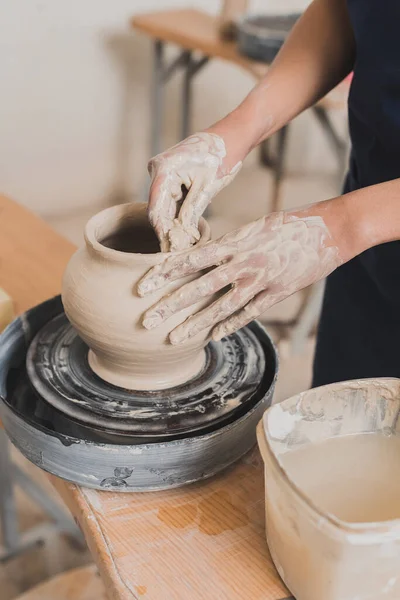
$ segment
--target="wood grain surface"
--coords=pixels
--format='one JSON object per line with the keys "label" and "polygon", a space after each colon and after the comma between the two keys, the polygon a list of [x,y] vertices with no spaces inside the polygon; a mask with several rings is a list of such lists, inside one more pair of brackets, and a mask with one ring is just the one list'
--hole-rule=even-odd
{"label": "wood grain surface", "polygon": [[[52,481],[81,527],[107,589],[110,598],[121,600],[244,600],[280,600],[289,596],[272,565],[265,540],[264,519],[263,467],[259,452],[255,451],[231,470],[209,481],[166,492],[136,494],[101,492],[81,488],[51,476]],[[31,213],[4,197],[0,197],[0,285],[13,297],[18,311],[23,311],[59,292],[62,274],[74,247]]]}
{"label": "wood grain surface", "polygon": [[43,221],[19,205],[0,195],[0,285],[13,299],[16,313],[19,314],[50,297],[60,293],[62,276],[69,259],[74,251],[74,246],[55,232]]}
{"label": "wood grain surface", "polygon": [[[208,57],[222,59],[235,64],[249,72],[257,79],[261,79],[266,73],[268,69],[268,65],[243,56],[238,50],[235,42],[228,41],[221,39],[218,29],[218,17],[196,9],[177,9],[158,11],[136,15],[131,22],[133,28],[155,40],[160,40],[167,43],[174,44],[183,49],[199,52]],[[348,81],[344,81],[318,103],[326,109],[344,109],[346,105],[349,85]]]}
{"label": "wood grain surface", "polygon": [[74,569],[55,577],[50,580],[35,587],[17,598],[17,600],[107,600],[105,589],[97,570],[94,565]]}
{"label": "wood grain surface", "polygon": [[208,481],[165,492],[149,493],[113,493],[82,489],[78,501],[75,486],[53,482],[78,519],[96,561],[108,579],[108,588],[117,593],[116,597],[125,600],[142,597],[146,600],[241,600],[248,598],[254,600],[279,600],[290,597],[272,565],[265,538],[264,510],[263,470],[261,457],[256,449],[239,464],[223,474]]}
{"label": "wood grain surface", "polygon": [[217,18],[202,11],[194,9],[182,9],[155,12],[137,15],[132,20],[132,26],[136,29],[155,39],[177,45],[183,49],[199,51],[207,56],[226,60],[233,62],[242,67],[257,77],[261,77],[267,70],[267,65],[244,57],[238,51],[235,43],[222,40],[219,35]]}

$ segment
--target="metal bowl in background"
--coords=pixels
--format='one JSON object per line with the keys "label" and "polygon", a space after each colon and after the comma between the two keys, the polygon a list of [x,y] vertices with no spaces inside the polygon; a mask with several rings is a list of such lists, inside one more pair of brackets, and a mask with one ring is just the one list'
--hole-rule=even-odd
{"label": "metal bowl in background", "polygon": [[287,15],[249,15],[243,18],[238,24],[237,42],[239,52],[249,58],[268,63],[272,62],[285,41],[290,31],[302,13],[294,13]]}

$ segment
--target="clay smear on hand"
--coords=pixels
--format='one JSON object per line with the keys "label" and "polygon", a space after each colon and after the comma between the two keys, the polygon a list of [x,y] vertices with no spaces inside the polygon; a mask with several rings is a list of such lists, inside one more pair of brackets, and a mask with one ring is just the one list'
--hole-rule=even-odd
{"label": "clay smear on hand", "polygon": [[[191,136],[175,146],[151,159],[148,166],[152,181],[149,204],[149,219],[157,234],[162,252],[183,250],[187,249],[199,239],[198,223],[201,216],[212,199],[220,190],[230,183],[239,170],[242,163],[238,163],[229,171],[224,168],[224,160],[226,153],[224,140],[216,134],[203,132]],[[189,191],[180,208],[183,197],[182,186]]]}
{"label": "clay smear on hand", "polygon": [[160,289],[169,282],[213,266],[217,267],[165,297],[145,313],[143,323],[146,328],[151,329],[159,325],[175,313],[227,287],[228,291],[207,307],[191,317],[170,333],[170,342],[178,344],[206,329],[213,329],[212,336],[216,341],[244,326],[275,304],[303,288],[325,277],[343,262],[322,217],[298,217],[293,213],[279,212],[260,219],[199,248],[173,256],[154,268],[143,278],[138,287],[139,294],[145,295]]}

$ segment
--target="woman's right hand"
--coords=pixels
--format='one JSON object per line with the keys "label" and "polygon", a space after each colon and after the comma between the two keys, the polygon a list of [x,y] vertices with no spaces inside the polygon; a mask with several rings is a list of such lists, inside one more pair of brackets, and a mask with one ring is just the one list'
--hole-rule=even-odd
{"label": "woman's right hand", "polygon": [[226,166],[226,149],[224,139],[215,133],[202,132],[190,136],[178,144],[151,159],[148,168],[152,181],[150,192],[148,213],[150,221],[160,241],[161,251],[186,250],[200,238],[198,227],[199,219],[215,195],[233,180],[242,165],[241,160],[231,168]]}

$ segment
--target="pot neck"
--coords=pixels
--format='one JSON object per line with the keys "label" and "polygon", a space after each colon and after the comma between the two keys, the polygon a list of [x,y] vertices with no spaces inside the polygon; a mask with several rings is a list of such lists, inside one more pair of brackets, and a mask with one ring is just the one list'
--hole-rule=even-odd
{"label": "pot neck", "polygon": [[[85,228],[84,237],[87,250],[94,256],[106,261],[129,265],[144,264],[150,267],[160,263],[170,256],[177,253],[165,253],[161,252],[145,253],[122,251],[104,244],[105,240],[122,232],[128,233],[131,227],[133,237],[139,228],[143,237],[143,231],[149,230],[149,237],[154,235],[147,217],[147,203],[129,203],[108,208],[93,216],[88,222]],[[199,229],[202,236],[196,246],[204,245],[210,238],[210,229],[208,223],[202,218]]]}

